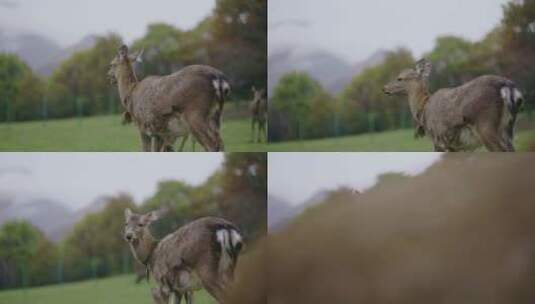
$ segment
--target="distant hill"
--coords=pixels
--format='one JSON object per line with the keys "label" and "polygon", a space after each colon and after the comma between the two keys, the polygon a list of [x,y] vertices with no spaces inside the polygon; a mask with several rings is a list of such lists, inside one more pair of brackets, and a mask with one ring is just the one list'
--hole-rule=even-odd
{"label": "distant hill", "polygon": [[328,190],[323,190],[316,193],[308,199],[301,203],[295,206],[292,205],[287,201],[281,198],[270,195],[268,198],[268,232],[275,232],[285,228],[292,219],[298,216],[307,209],[323,202],[329,194]]}
{"label": "distant hill", "polygon": [[5,32],[0,32],[0,51],[3,52],[15,53],[34,70],[47,64],[49,60],[61,52],[61,47],[54,41],[48,38],[38,34],[30,33],[9,34]]}
{"label": "distant hill", "polygon": [[44,65],[40,66],[35,69],[36,73],[42,75],[47,76],[51,75],[56,68],[64,61],[70,58],[74,54],[80,51],[86,50],[92,48],[96,44],[97,36],[91,35],[84,38],[77,43],[69,47],[62,49],[48,60]]}
{"label": "distant hill", "polygon": [[26,201],[14,203],[4,203],[0,201],[0,226],[7,221],[17,219],[26,220],[38,228],[50,239],[57,242],[64,238],[72,229],[77,222],[82,219],[85,215],[101,211],[105,206],[105,198],[100,198],[88,206],[78,211],[72,211],[59,202],[48,199],[30,199]]}
{"label": "distant hill", "polygon": [[92,35],[85,37],[77,43],[66,48],[62,48],[58,43],[49,38],[39,34],[31,33],[16,33],[0,32],[0,52],[6,52],[13,53],[19,56],[23,61],[27,63],[34,72],[45,77],[51,75],[55,68],[59,66],[61,62],[67,59],[77,52],[93,47],[96,42],[96,36]]}
{"label": "distant hill", "polygon": [[50,232],[67,221],[72,213],[64,205],[58,202],[47,199],[32,199],[28,201],[11,204],[0,213],[0,225],[9,220],[19,219],[26,220],[38,228],[50,238]]}
{"label": "distant hill", "polygon": [[269,195],[268,198],[268,231],[271,232],[276,231],[284,227],[288,221],[296,215],[297,211],[291,204],[284,199]]}
{"label": "distant hill", "polygon": [[268,91],[271,93],[283,75],[293,71],[300,71],[308,73],[311,77],[320,82],[324,89],[332,94],[336,94],[342,91],[351,81],[355,76],[359,74],[365,69],[373,66],[382,63],[386,56],[386,51],[380,50],[376,52],[366,60],[355,64],[350,64],[329,51],[304,49],[297,47],[287,47],[281,47],[270,55],[268,59]]}

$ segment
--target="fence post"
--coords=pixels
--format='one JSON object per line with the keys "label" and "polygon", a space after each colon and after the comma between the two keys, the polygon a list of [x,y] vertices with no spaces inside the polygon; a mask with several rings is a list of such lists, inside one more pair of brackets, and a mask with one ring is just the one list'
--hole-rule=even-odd
{"label": "fence post", "polygon": [[75,98],[76,106],[76,111],[78,120],[78,124],[81,125],[82,119],[81,121],[82,115],[82,97],[77,97]]}
{"label": "fence post", "polygon": [[128,273],[129,269],[128,252],[125,250],[123,250],[123,274],[124,274]]}
{"label": "fence post", "polygon": [[63,275],[64,264],[64,260],[63,249],[61,249],[59,261],[58,260],[57,275],[58,283],[61,284],[63,283],[64,277],[63,279],[64,273]]}
{"label": "fence post", "polygon": [[335,137],[338,137],[339,135],[339,120],[337,111],[335,111],[334,116],[334,133]]}
{"label": "fence post", "polygon": [[97,277],[97,266],[98,262],[96,258],[95,257],[91,257],[91,259],[90,264],[91,262],[92,275],[93,279],[96,279]]}
{"label": "fence post", "polygon": [[47,121],[48,117],[48,102],[46,92],[43,97],[42,112],[43,125],[45,125]]}

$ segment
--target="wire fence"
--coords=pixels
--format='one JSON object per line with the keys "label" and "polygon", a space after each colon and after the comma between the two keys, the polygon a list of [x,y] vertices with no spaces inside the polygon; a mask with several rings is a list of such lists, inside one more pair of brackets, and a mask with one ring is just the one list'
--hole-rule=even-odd
{"label": "wire fence", "polygon": [[83,280],[94,280],[115,275],[137,273],[141,265],[136,266],[135,261],[130,251],[126,250],[119,256],[115,256],[110,260],[117,260],[116,265],[111,265],[103,261],[102,257],[90,257],[86,259],[75,261],[80,265],[87,265],[87,267],[82,267],[74,271],[70,269],[66,268],[66,256],[62,253],[56,261],[37,274],[32,275],[31,270],[31,261],[26,261],[18,263],[13,271],[0,271],[3,277],[0,280],[0,291],[12,289],[16,289],[23,293],[30,288],[38,286],[61,284]]}

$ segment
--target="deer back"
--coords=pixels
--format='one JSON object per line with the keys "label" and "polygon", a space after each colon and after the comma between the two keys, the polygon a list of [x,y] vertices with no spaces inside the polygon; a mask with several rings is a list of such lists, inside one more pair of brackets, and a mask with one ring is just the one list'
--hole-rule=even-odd
{"label": "deer back", "polygon": [[167,76],[148,76],[137,84],[132,93],[131,99],[132,103],[131,108],[131,112],[138,125],[155,132],[163,130],[167,127],[167,120],[176,112],[181,113],[192,109],[193,108],[203,114],[208,114],[216,101],[216,93],[213,86],[213,79],[219,77],[224,77],[223,73],[209,66],[197,65],[186,67],[179,71]]}
{"label": "deer back", "polygon": [[479,77],[461,86],[453,88],[441,89],[431,96],[425,111],[426,125],[428,130],[434,133],[442,133],[457,127],[472,123],[480,119],[491,119],[499,115],[503,108],[503,100],[500,94],[500,89],[505,85],[510,85],[513,83],[505,78],[497,76],[488,75]]}
{"label": "deer back", "polygon": [[179,269],[190,269],[194,270],[202,263],[208,263],[214,267],[217,267],[219,256],[220,258],[220,247],[216,239],[216,230],[226,227],[234,227],[231,223],[221,218],[205,217],[192,222],[180,228],[160,241],[152,256],[153,264],[152,269],[155,279],[160,280],[169,275],[174,276],[173,272]]}

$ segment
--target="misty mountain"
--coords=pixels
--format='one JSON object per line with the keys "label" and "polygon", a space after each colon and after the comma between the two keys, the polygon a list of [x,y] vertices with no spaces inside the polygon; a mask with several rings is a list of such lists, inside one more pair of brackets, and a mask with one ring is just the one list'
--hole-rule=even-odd
{"label": "misty mountain", "polygon": [[38,228],[50,239],[57,242],[64,238],[72,229],[77,222],[82,219],[85,215],[101,211],[106,205],[106,198],[99,198],[87,207],[77,211],[72,211],[59,202],[48,199],[30,199],[22,202],[12,203],[0,201],[0,226],[10,220],[18,219],[27,221]]}
{"label": "misty mountain", "polygon": [[268,91],[271,93],[283,75],[293,71],[300,71],[305,72],[320,83],[326,91],[332,94],[336,94],[342,91],[351,81],[355,76],[359,74],[365,69],[373,66],[382,63],[386,56],[386,51],[382,50],[378,51],[365,60],[352,65],[334,54],[324,50],[312,50],[295,47],[281,47],[270,55],[268,59]]}
{"label": "misty mountain", "polygon": [[56,55],[61,51],[61,47],[54,41],[41,35],[33,33],[27,33],[9,34],[5,32],[0,32],[0,52],[7,52],[16,54],[34,70],[47,64],[52,57]]}
{"label": "misty mountain", "polygon": [[307,209],[315,206],[325,201],[331,191],[323,190],[317,192],[305,201],[295,206],[293,206],[287,201],[281,198],[270,195],[268,197],[268,232],[276,232],[286,227],[291,221],[293,219],[298,216]]}
{"label": "misty mountain", "polygon": [[59,66],[61,62],[67,59],[77,52],[93,47],[96,42],[96,36],[87,36],[77,43],[66,48],[62,48],[58,43],[51,39],[42,35],[34,33],[22,33],[0,32],[0,52],[6,52],[13,53],[20,57],[35,73],[43,76],[47,76],[51,75],[55,68]]}
{"label": "misty mountain", "polygon": [[50,76],[57,67],[64,61],[70,58],[74,54],[78,52],[92,48],[96,44],[97,36],[93,35],[85,37],[77,43],[73,45],[66,48],[62,49],[51,57],[45,64],[34,69],[36,73],[46,76]]}
{"label": "misty mountain", "polygon": [[268,197],[268,217],[267,221],[268,225],[268,230],[271,232],[279,230],[285,226],[291,219],[297,215],[298,210],[285,200],[281,198],[270,195]]}
{"label": "misty mountain", "polygon": [[50,237],[50,232],[67,221],[71,215],[71,211],[62,204],[58,202],[47,199],[32,199],[28,201],[11,204],[0,213],[0,225],[10,220],[26,220],[38,228],[48,237]]}

